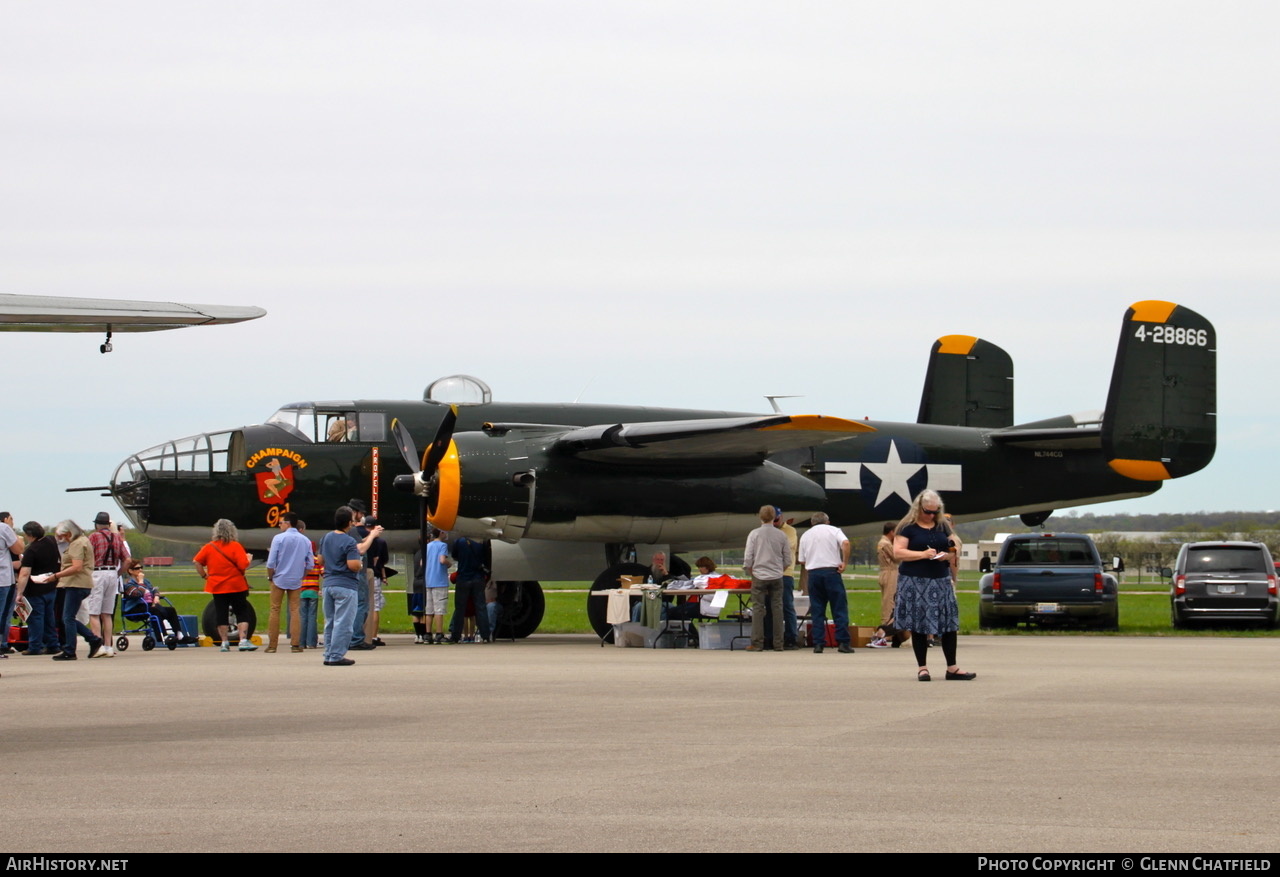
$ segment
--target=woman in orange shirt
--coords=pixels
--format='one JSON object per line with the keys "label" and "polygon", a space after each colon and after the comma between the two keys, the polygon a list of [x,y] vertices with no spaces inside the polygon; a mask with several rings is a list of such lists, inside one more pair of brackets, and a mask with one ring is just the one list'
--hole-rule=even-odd
{"label": "woman in orange shirt", "polygon": [[252,611],[248,601],[249,584],[245,574],[250,564],[248,554],[238,540],[238,532],[234,524],[226,519],[220,519],[213,525],[212,540],[195,555],[194,562],[198,574],[205,579],[205,591],[213,596],[222,652],[229,652],[230,610],[235,613],[239,635],[239,651],[253,651],[257,648],[250,639],[247,619]]}

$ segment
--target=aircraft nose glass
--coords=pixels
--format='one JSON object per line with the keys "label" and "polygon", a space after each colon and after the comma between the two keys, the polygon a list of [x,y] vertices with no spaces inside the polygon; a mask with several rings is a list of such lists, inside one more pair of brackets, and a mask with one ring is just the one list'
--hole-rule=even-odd
{"label": "aircraft nose glass", "polygon": [[173,440],[136,453],[117,470],[117,475],[126,465],[130,467],[132,478],[146,477],[153,478],[208,477],[212,474],[230,472],[233,457],[239,457],[243,441],[240,431],[232,431],[195,435]]}
{"label": "aircraft nose glass", "polygon": [[170,441],[135,453],[119,465],[111,480],[111,490],[118,503],[135,517],[135,523],[142,527],[146,523],[152,484],[157,481],[180,483],[194,479],[205,481],[230,471],[243,456],[244,438],[241,430],[232,430],[216,433],[200,434]]}
{"label": "aircraft nose glass", "polygon": [[136,527],[145,530],[148,518],[149,494],[149,482],[146,470],[137,455],[128,458],[119,465],[111,479],[110,486],[111,494],[116,501],[132,518]]}

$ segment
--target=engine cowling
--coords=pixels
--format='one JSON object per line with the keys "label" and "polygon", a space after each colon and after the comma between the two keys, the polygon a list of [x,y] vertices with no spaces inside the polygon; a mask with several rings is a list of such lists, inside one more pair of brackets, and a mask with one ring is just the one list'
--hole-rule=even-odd
{"label": "engine cowling", "polygon": [[623,465],[586,461],[554,449],[558,433],[532,434],[520,430],[491,435],[477,432],[456,434],[436,473],[420,489],[426,493],[429,522],[438,527],[511,542],[524,538],[611,542],[720,542],[737,539],[758,523],[755,516],[761,504],[776,504],[799,515],[824,508],[826,492],[810,478],[771,463],[714,467],[703,464]]}

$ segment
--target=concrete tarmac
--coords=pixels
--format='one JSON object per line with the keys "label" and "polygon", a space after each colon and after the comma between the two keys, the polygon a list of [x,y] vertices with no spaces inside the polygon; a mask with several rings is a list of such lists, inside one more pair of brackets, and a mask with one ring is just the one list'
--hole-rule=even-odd
{"label": "concrete tarmac", "polygon": [[15,654],[0,664],[4,697],[3,776],[5,848],[24,852],[273,851],[663,851],[1275,852],[1280,846],[1275,806],[1278,640],[1265,638],[1138,638],[1103,636],[962,636],[959,663],[979,674],[973,682],[946,682],[941,654],[931,653],[934,682],[918,684],[910,649],[774,653],[600,648],[590,637],[538,635],[514,644],[423,646],[402,635],[346,668],[322,666],[320,651],[224,654],[207,647],[143,653],[137,646],[114,658],[61,662]]}

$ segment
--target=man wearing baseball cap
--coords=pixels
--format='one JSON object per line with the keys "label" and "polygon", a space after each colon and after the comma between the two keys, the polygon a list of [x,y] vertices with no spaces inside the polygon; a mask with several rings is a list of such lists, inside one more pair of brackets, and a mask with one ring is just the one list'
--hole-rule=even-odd
{"label": "man wearing baseball cap", "polygon": [[114,657],[116,651],[112,647],[113,618],[120,581],[121,571],[125,569],[129,556],[123,541],[117,533],[113,531],[109,514],[101,511],[94,519],[95,530],[88,537],[94,553],[93,587],[85,603],[90,617],[90,628],[95,636],[101,637],[103,645],[96,657]]}

